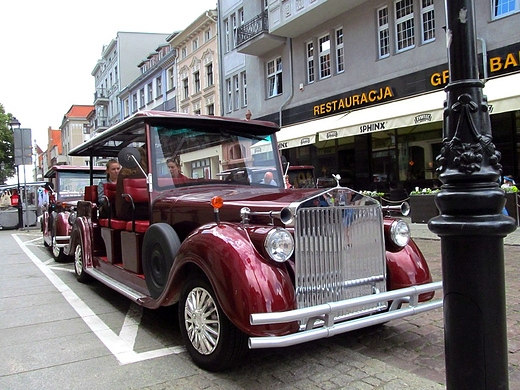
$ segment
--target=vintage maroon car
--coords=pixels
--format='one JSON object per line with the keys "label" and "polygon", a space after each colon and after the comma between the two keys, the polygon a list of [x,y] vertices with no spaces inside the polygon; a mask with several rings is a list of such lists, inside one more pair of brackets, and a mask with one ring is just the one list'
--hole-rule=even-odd
{"label": "vintage maroon car", "polygon": [[84,200],[85,188],[91,181],[90,175],[93,174],[93,180],[97,183],[106,176],[104,168],[99,166],[92,169],[86,166],[57,165],[52,167],[46,172],[44,176],[48,181],[47,189],[50,190],[49,201],[43,208],[41,220],[41,230],[43,234],[43,240],[44,246],[51,247],[53,256],[56,261],[61,262],[69,260],[72,254],[69,244],[72,227],[68,220],[71,212],[75,209],[78,200]]}
{"label": "vintage maroon car", "polygon": [[[430,301],[442,283],[433,283],[425,258],[411,239],[408,225],[401,219],[385,218],[382,205],[346,187],[293,189],[283,189],[282,168],[276,140],[277,126],[271,123],[218,117],[193,116],[168,112],[146,111],[137,113],[72,150],[69,155],[90,157],[92,167],[97,158],[119,157],[122,166],[135,170],[133,179],[119,175],[119,190],[110,183],[104,193],[112,211],[129,202],[134,210],[145,205],[148,214],[145,219],[112,214],[107,218],[98,218],[96,203],[92,196],[77,203],[77,214],[69,219],[73,226],[70,245],[73,249],[76,278],[81,282],[94,278],[144,307],[155,308],[178,303],[180,330],[190,356],[199,367],[214,371],[224,369],[237,362],[249,348],[262,348],[286,346],[325,337],[440,307],[441,301]],[[185,177],[172,178],[165,163],[170,157],[179,162]],[[272,172],[274,182],[268,184],[251,172]]]}

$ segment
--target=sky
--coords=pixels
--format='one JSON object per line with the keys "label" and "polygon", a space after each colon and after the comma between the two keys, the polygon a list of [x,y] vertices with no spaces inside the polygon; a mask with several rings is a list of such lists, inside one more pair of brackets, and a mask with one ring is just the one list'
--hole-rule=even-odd
{"label": "sky", "polygon": [[6,113],[10,113],[18,119],[22,128],[32,128],[32,139],[36,141],[43,151],[47,148],[47,130],[49,126],[58,130],[64,116],[72,105],[93,105],[95,87],[94,78],[91,74],[102,53],[103,46],[109,44],[119,31],[161,33],[168,34],[185,28],[206,10],[216,8],[217,0],[197,0],[188,2],[177,0],[156,0],[152,2],[132,0],[92,0],[81,2],[61,0],[19,0],[3,2],[0,8],[2,15],[0,26],[0,100]]}

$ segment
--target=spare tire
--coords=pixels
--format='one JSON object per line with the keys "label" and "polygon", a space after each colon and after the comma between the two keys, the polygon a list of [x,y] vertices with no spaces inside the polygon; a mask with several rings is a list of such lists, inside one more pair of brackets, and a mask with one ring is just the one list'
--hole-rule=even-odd
{"label": "spare tire", "polygon": [[173,228],[169,225],[165,223],[157,223],[151,225],[147,230],[144,237],[142,251],[143,271],[148,289],[152,298],[156,299],[163,293],[175,257],[181,244],[179,237]]}

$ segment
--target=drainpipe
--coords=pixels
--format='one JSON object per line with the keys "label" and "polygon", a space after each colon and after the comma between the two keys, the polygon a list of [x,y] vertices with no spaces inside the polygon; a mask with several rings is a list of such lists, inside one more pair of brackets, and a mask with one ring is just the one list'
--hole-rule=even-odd
{"label": "drainpipe", "polygon": [[283,123],[282,122],[282,112],[283,110],[293,97],[294,93],[293,71],[293,62],[292,43],[292,39],[287,37],[287,41],[289,46],[289,62],[290,84],[290,93],[279,109],[279,127],[281,128]]}
{"label": "drainpipe", "polygon": [[[221,46],[222,33],[221,22],[220,17],[217,16],[217,35],[218,71],[219,72],[218,79],[219,87],[218,85],[219,97],[219,106],[220,116],[224,116],[224,99],[222,79],[224,77],[223,68],[222,70],[223,62],[222,58],[223,56],[223,52]],[[217,15],[222,15],[221,1],[217,1]]]}
{"label": "drainpipe", "polygon": [[481,43],[482,52],[483,72],[483,78],[484,83],[487,82],[488,77],[487,64],[488,61],[487,56],[487,48],[486,41],[482,38],[478,38],[477,36],[477,41],[478,39]]}

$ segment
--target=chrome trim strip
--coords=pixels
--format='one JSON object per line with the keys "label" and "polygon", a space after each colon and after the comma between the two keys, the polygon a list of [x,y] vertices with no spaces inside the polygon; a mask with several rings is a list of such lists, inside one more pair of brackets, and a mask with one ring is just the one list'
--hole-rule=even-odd
{"label": "chrome trim strip", "polygon": [[107,275],[102,273],[96,269],[91,267],[87,267],[84,271],[88,274],[102,283],[110,287],[118,292],[124,296],[137,303],[141,300],[149,297],[138,292],[123,284],[118,281]]}

